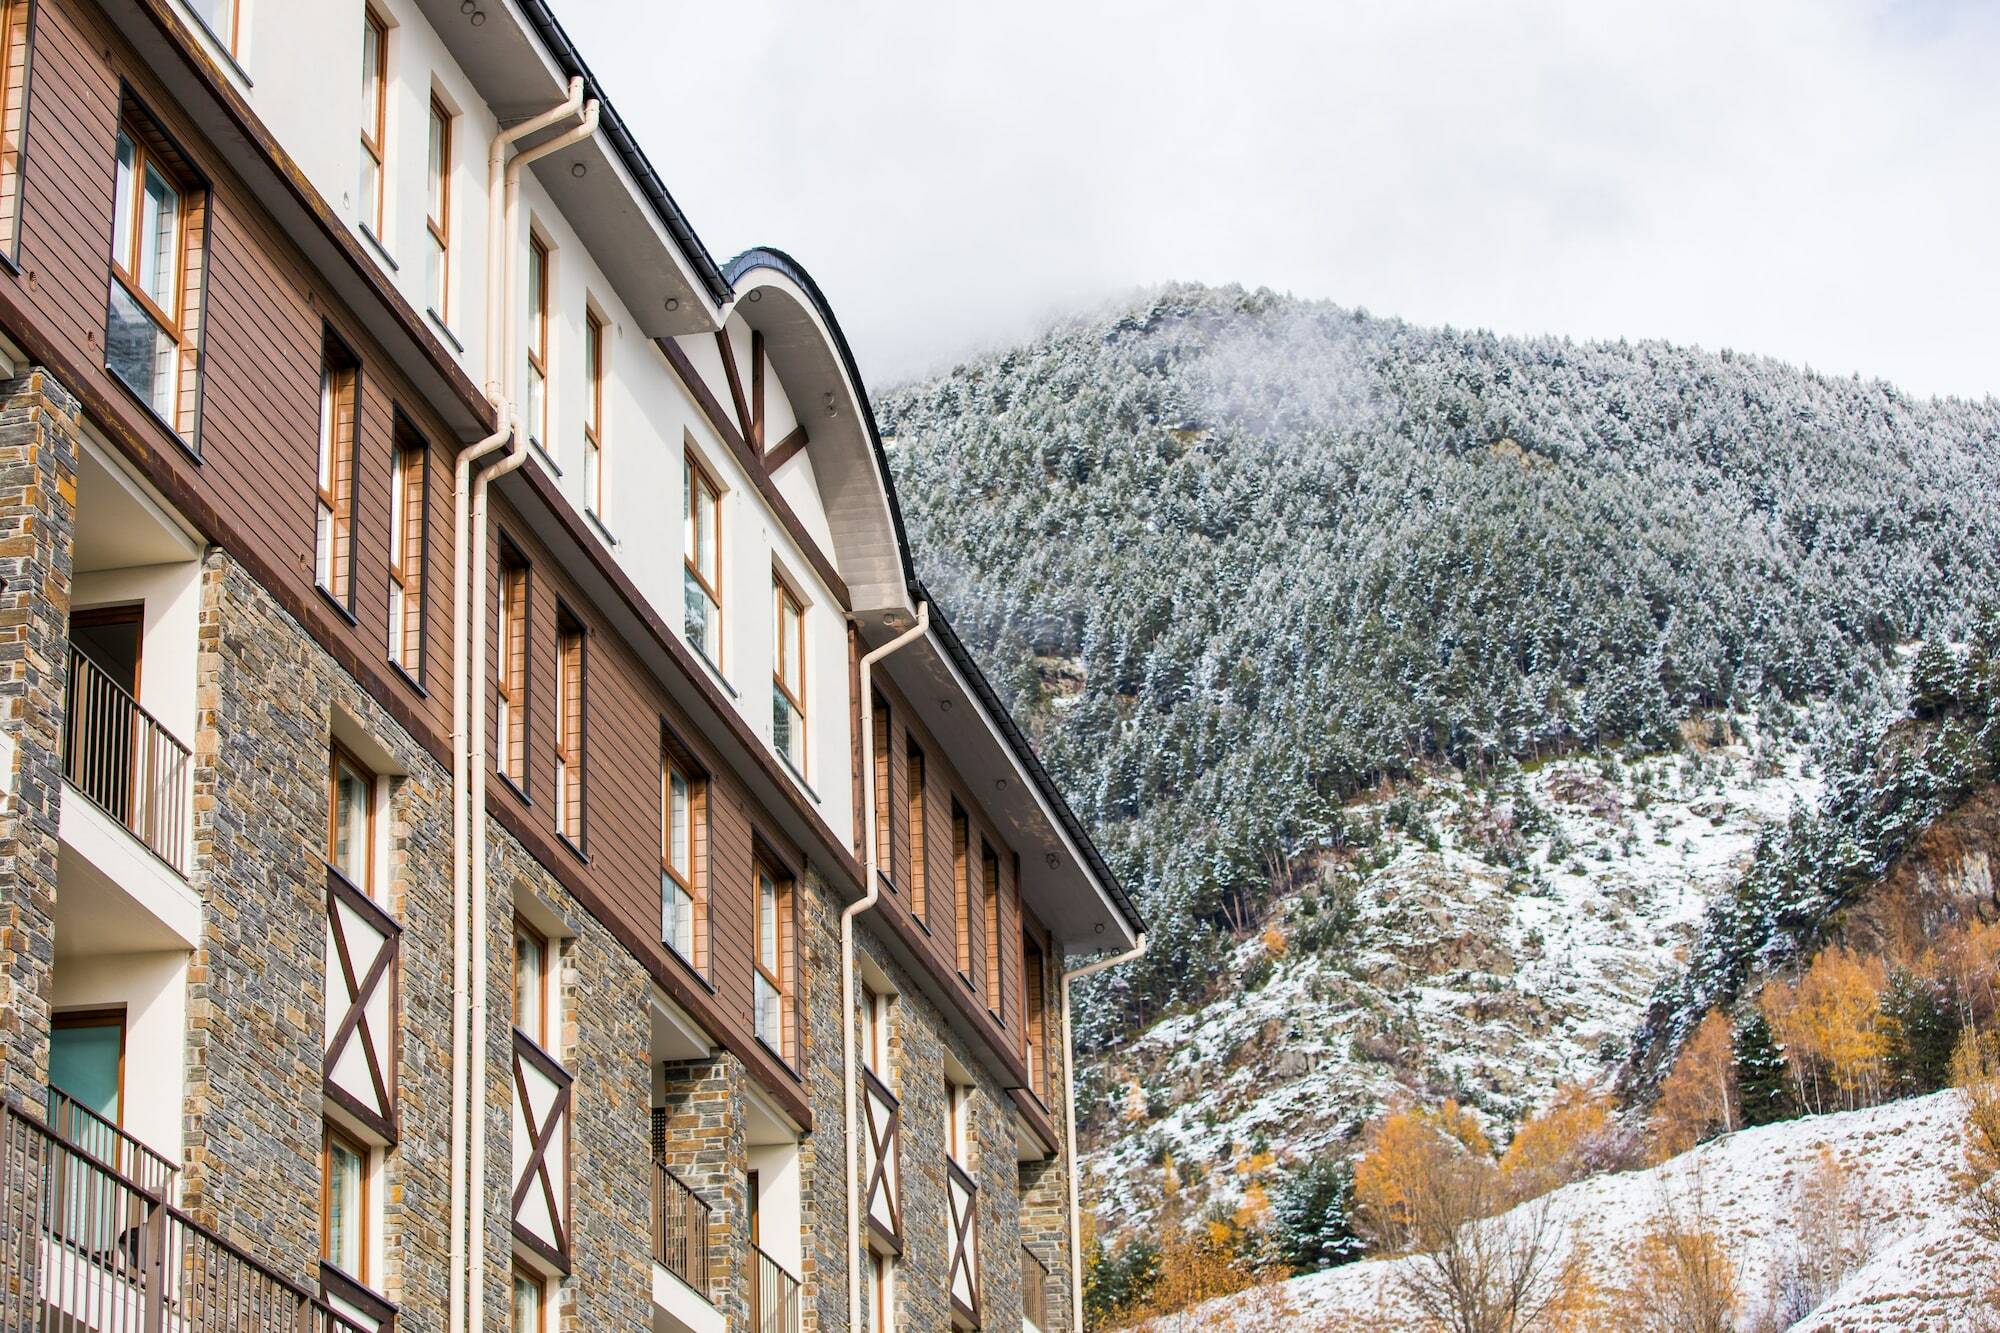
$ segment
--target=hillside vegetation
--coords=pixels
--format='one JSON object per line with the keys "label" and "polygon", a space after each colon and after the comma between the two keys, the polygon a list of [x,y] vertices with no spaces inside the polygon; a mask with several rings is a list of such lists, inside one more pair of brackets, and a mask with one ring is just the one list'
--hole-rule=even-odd
{"label": "hillside vegetation", "polygon": [[1761,359],[1646,343],[1587,344],[1430,329],[1258,291],[1170,287],[1129,311],[1063,325],[1029,346],[886,395],[878,410],[923,573],[1152,918],[1154,947],[1144,965],[1112,974],[1089,1006],[1085,1042],[1198,998],[1303,859],[1354,841],[1342,803],[1355,794],[1437,764],[1477,777],[1552,753],[1671,746],[1689,714],[1708,709],[1757,720],[1775,738],[1807,718],[1836,719],[1840,735],[1897,695],[1898,645],[1963,639],[2000,565],[2000,404],[1914,400],[1882,382],[1829,378]]}

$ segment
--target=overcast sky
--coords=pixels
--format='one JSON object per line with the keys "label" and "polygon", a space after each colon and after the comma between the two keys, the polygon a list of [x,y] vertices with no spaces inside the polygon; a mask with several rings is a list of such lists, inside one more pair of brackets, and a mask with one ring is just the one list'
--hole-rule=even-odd
{"label": "overcast sky", "polygon": [[825,290],[876,389],[985,348],[1020,340],[1053,317],[1173,279],[1266,286],[1422,322],[1590,337],[1652,337],[1760,352],[1834,372],[1881,375],[1919,393],[2000,393],[2000,4],[1837,0],[1577,0],[1573,3],[1328,0],[1324,3],[881,0],[555,0],[561,17],[718,261],[756,243],[789,250]]}

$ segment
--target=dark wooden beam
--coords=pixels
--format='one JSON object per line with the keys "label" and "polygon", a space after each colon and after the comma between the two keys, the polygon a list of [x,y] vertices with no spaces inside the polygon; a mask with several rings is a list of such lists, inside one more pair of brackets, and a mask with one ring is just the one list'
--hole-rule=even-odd
{"label": "dark wooden beam", "polygon": [[806,447],[809,441],[805,426],[799,425],[765,455],[765,468],[767,472],[774,473],[786,462]]}
{"label": "dark wooden beam", "polygon": [[753,328],[751,349],[752,355],[752,377],[749,428],[745,433],[753,451],[762,454],[764,445],[765,396],[764,383],[765,355],[763,334]]}
{"label": "dark wooden beam", "polygon": [[742,438],[747,441],[751,438],[750,413],[726,327],[718,328],[715,335],[723,363],[736,414],[738,430]]}

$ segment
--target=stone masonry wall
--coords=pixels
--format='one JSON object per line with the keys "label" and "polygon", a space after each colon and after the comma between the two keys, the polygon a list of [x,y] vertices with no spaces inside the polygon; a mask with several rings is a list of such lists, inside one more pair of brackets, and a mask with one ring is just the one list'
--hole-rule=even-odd
{"label": "stone masonry wall", "polygon": [[[1041,1325],[1044,1333],[1074,1333],[1071,1304],[1067,1159],[1071,1146],[1063,1140],[1060,1154],[1044,1162],[1021,1166],[1021,1243],[1048,1267],[1047,1304],[1048,1321]],[[1050,960],[1049,1011],[1045,1018],[1048,1090],[1047,1101],[1051,1122],[1060,1141],[1064,1135],[1064,1104],[1069,1054],[1061,1042],[1060,973],[1067,964],[1059,945]],[[1023,1260],[1024,1281],[1031,1277],[1030,1268]]]}
{"label": "stone masonry wall", "polygon": [[203,565],[198,643],[194,885],[205,901],[203,938],[189,971],[184,1203],[197,1218],[300,1282],[317,1285],[325,989],[325,861],[328,756],[334,716],[342,714],[406,774],[390,779],[388,827],[377,829],[390,878],[387,902],[401,923],[399,1141],[384,1154],[381,1199],[383,1266],[368,1282],[404,1307],[403,1327],[416,1333],[443,1325],[448,1225],[451,872],[451,801],[449,777],[228,555],[212,549]]}
{"label": "stone masonry wall", "polygon": [[58,382],[39,369],[0,384],[0,577],[7,585],[0,593],[0,729],[15,750],[11,770],[0,775],[0,921],[0,1097],[39,1106],[47,1074],[62,773],[61,749],[75,515],[78,418],[76,402]]}

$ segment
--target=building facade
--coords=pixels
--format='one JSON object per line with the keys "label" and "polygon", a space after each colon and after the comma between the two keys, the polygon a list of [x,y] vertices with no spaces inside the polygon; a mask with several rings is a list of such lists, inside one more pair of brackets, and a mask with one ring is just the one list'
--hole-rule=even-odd
{"label": "building facade", "polygon": [[914,573],[881,444],[846,340],[811,276],[780,250],[711,258],[543,0],[0,0],[0,1176],[0,1327],[121,1330],[1073,1329],[1078,1285],[1066,977],[1143,947],[1140,918]]}

